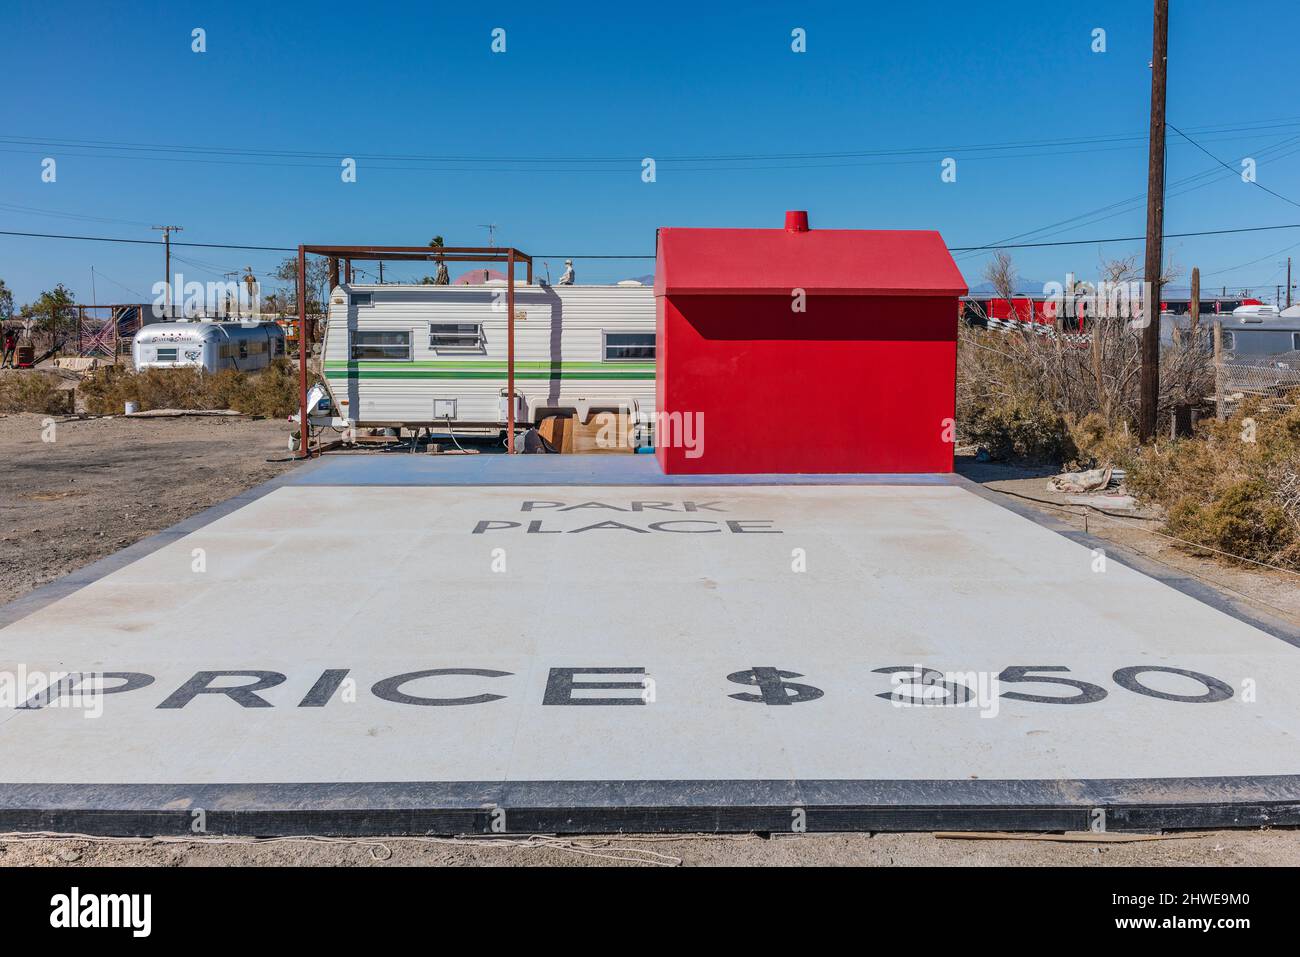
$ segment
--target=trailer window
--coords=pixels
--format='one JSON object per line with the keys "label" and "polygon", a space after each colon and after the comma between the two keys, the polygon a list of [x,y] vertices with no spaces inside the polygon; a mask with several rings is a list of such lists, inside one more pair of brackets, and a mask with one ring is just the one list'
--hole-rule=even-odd
{"label": "trailer window", "polygon": [[1297,333],[1292,333],[1292,348],[1295,350],[1300,351],[1300,332],[1295,332]]}
{"label": "trailer window", "polygon": [[655,356],[655,333],[625,333],[605,332],[603,354],[605,361],[626,361],[653,360]]}
{"label": "trailer window", "polygon": [[481,323],[430,323],[430,348],[438,352],[455,351],[481,351],[484,346],[484,338]]}
{"label": "trailer window", "polygon": [[411,360],[411,332],[405,331],[357,331],[353,333],[351,345],[351,359],[356,360],[376,359],[381,360]]}
{"label": "trailer window", "polygon": [[170,348],[156,348],[156,357],[157,361],[176,361],[178,357],[178,349],[174,347]]}

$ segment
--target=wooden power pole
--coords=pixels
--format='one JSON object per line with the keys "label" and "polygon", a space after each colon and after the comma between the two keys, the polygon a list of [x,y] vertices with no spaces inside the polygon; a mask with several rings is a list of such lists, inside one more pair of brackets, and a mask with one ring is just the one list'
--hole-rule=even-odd
{"label": "wooden power pole", "polygon": [[1190,315],[1190,329],[1194,345],[1199,342],[1200,298],[1200,278],[1199,267],[1194,267],[1192,271],[1189,309]]}
{"label": "wooden power pole", "polygon": [[1147,221],[1144,279],[1149,291],[1146,324],[1142,330],[1139,421],[1137,425],[1141,441],[1150,441],[1156,434],[1159,390],[1159,367],[1163,223],[1165,176],[1165,121],[1169,0],[1155,0],[1150,119]]}

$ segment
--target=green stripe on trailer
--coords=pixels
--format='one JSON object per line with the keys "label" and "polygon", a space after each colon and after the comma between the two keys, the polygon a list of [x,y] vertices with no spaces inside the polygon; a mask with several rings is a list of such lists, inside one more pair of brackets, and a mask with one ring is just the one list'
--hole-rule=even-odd
{"label": "green stripe on trailer", "polygon": [[[330,360],[325,363],[326,370],[385,370],[398,367],[405,369],[459,369],[477,371],[506,371],[507,363],[497,361],[431,361],[427,360],[407,361],[368,361]],[[570,371],[585,370],[607,370],[612,372],[655,371],[655,363],[558,362],[530,361],[515,363],[516,370]]]}
{"label": "green stripe on trailer", "polygon": [[[507,377],[506,370],[478,371],[447,369],[327,369],[324,376],[329,380],[361,379],[372,380],[399,379],[442,379],[501,380]],[[516,370],[515,379],[527,380],[577,379],[588,380],[652,380],[656,377],[653,371],[637,372],[566,371],[536,371]]]}

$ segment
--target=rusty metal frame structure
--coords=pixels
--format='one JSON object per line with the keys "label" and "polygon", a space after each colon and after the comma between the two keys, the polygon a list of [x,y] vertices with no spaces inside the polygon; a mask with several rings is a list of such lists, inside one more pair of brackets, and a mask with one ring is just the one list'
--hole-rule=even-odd
{"label": "rusty metal frame structure", "polygon": [[[352,283],[352,261],[410,261],[488,263],[505,263],[507,267],[507,452],[514,455],[515,410],[515,268],[521,262],[526,265],[526,284],[533,281],[533,258],[513,247],[344,246],[300,244],[297,249],[297,284],[300,384],[300,440],[297,458],[303,459],[311,457],[307,402],[308,386],[307,365],[315,330],[306,310],[306,258],[308,254],[322,256],[330,260],[330,294],[339,279],[339,262],[344,266],[344,282]],[[321,305],[328,310],[328,302]]]}

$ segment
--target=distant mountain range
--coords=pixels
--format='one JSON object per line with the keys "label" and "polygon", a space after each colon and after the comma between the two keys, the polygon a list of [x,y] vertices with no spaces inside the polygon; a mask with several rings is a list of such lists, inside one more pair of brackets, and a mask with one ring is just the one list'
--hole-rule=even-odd
{"label": "distant mountain range", "polygon": [[[1043,296],[1043,288],[1044,284],[1040,282],[1022,279],[1017,282],[1017,296],[1039,297]],[[997,294],[992,284],[986,281],[971,286],[969,295],[979,297],[993,296]],[[655,278],[654,273],[626,278],[638,281],[645,285],[653,286]]]}
{"label": "distant mountain range", "polygon": [[[1043,283],[1029,280],[1019,279],[1016,288],[1019,295],[1039,297],[1043,295]],[[969,295],[980,297],[996,295],[996,291],[991,283],[986,281],[970,286]]]}

